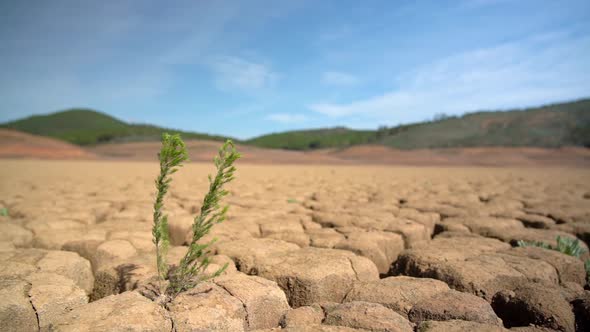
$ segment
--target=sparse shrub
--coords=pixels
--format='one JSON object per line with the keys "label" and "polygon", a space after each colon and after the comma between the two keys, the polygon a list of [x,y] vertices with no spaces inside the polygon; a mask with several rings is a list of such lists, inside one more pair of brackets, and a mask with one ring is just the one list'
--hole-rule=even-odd
{"label": "sparse shrub", "polygon": [[[557,236],[556,241],[556,246],[552,246],[543,242],[535,241],[526,241],[520,240],[516,243],[520,247],[533,246],[558,251],[567,255],[572,256],[578,258],[586,251],[580,244],[579,239],[574,239],[566,237]],[[587,259],[584,263],[586,273],[586,277],[590,282],[590,259]]]}
{"label": "sparse shrub", "polygon": [[556,241],[556,246],[537,241],[526,241],[520,240],[516,243],[519,247],[532,246],[539,247],[547,249],[555,250],[565,254],[579,258],[581,254],[585,252],[584,248],[580,244],[579,239],[574,239],[566,237],[557,236]]}
{"label": "sparse shrub", "polygon": [[555,249],[556,250],[565,254],[579,258],[585,251],[581,245],[579,240],[565,237],[557,236],[557,245]]}
{"label": "sparse shrub", "polygon": [[[198,242],[211,230],[214,225],[225,220],[229,206],[220,206],[220,200],[229,193],[223,189],[224,185],[233,180],[235,169],[233,163],[240,157],[230,139],[220,148],[218,156],[213,159],[217,170],[215,177],[209,176],[209,190],[205,197],[199,214],[194,219],[192,227],[192,239],[186,254],[177,266],[170,269],[166,261],[166,255],[169,244],[168,216],[163,213],[164,199],[172,180],[170,176],[176,172],[188,158],[185,145],[179,135],[170,135],[165,133],[162,137],[162,148],[158,155],[160,163],[160,173],[156,180],[157,196],[154,204],[153,225],[152,234],[156,249],[158,276],[158,285],[160,296],[170,299],[183,291],[194,287],[200,282],[220,275],[227,268],[227,264],[211,275],[203,274],[209,264],[209,247],[213,242],[202,244]],[[163,289],[162,284],[163,280],[168,280],[168,285]]]}
{"label": "sparse shrub", "polygon": [[529,246],[538,247],[546,249],[554,249],[548,244],[543,242],[537,241],[530,241],[518,240],[517,242],[517,246],[521,247],[525,247]]}

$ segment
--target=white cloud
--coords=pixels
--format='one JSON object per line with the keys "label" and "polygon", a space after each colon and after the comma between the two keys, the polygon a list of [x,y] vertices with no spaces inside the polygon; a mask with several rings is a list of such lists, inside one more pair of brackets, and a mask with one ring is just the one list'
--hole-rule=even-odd
{"label": "white cloud", "polygon": [[540,104],[555,101],[573,99],[590,94],[590,63],[580,55],[590,53],[590,37],[573,37],[559,34],[545,34],[542,38],[533,37],[528,39],[487,48],[477,49],[439,60],[402,74],[397,79],[399,88],[374,96],[345,103],[319,102],[308,106],[311,110],[332,117],[361,116],[372,118],[376,120],[394,122],[423,120],[438,112],[453,113],[485,109],[502,109]]}
{"label": "white cloud", "polygon": [[358,78],[348,73],[332,71],[322,73],[322,82],[327,85],[344,86],[348,86],[357,84],[359,82]]}
{"label": "white cloud", "polygon": [[267,118],[272,121],[284,124],[289,124],[305,122],[307,119],[306,115],[301,114],[279,113],[275,113],[268,115]]}
{"label": "white cloud", "polygon": [[253,62],[234,56],[222,56],[215,59],[212,63],[212,68],[216,75],[216,83],[221,89],[225,89],[258,90],[274,86],[278,78],[278,74],[272,71],[269,66],[259,63]]}

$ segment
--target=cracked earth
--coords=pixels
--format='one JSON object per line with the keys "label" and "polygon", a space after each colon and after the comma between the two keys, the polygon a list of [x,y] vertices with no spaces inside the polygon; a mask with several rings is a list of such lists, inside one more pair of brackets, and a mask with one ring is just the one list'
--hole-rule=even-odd
{"label": "cracked earth", "polygon": [[[155,273],[155,253],[150,230],[158,164],[147,162],[100,161],[44,161],[0,160],[0,208],[7,208],[8,216],[0,216],[0,325],[3,331],[342,331],[582,331],[589,329],[590,295],[584,267],[587,252],[580,259],[544,248],[515,246],[518,240],[539,241],[554,245],[557,236],[579,239],[586,250],[590,239],[590,171],[583,168],[451,168],[308,165],[290,166],[238,165],[238,172],[225,202],[231,206],[227,222],[215,226],[205,241],[217,238],[208,274],[229,262],[229,267],[222,275],[181,294],[165,306],[158,305],[147,294]],[[192,220],[207,189],[207,175],[215,170],[209,165],[192,163],[176,173],[164,208],[169,217],[171,240],[168,262],[178,262],[186,251]]]}

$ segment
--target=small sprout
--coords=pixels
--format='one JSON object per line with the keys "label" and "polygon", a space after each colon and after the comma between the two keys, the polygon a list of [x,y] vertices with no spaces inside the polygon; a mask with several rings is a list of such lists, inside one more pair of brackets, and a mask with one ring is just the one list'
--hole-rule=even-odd
{"label": "small sprout", "polygon": [[558,236],[557,239],[557,245],[556,250],[566,254],[572,256],[579,258],[585,251],[581,245],[579,240],[566,237],[562,237]]}
{"label": "small sprout", "polygon": [[525,247],[529,246],[538,247],[546,249],[552,249],[551,245],[548,244],[543,242],[537,241],[530,241],[518,240],[517,242],[517,246],[520,247]]}
{"label": "small sprout", "polygon": [[236,169],[232,164],[242,156],[236,150],[231,140],[228,140],[220,149],[218,155],[214,158],[214,163],[217,169],[217,173],[215,177],[209,176],[209,190],[204,198],[200,213],[194,220],[192,229],[193,233],[191,242],[189,244],[189,249],[170,279],[171,283],[171,293],[175,295],[185,290],[195,287],[198,282],[219,276],[227,268],[227,264],[214,273],[210,276],[204,276],[204,272],[207,268],[209,264],[209,252],[208,247],[216,241],[214,240],[204,244],[199,244],[198,241],[207,234],[214,225],[225,221],[229,206],[220,206],[221,199],[230,193],[222,187],[234,179],[234,174]]}
{"label": "small sprout", "polygon": [[162,137],[162,148],[158,155],[160,163],[160,173],[156,180],[157,195],[154,205],[153,222],[154,222],[152,231],[153,241],[156,247],[156,251],[158,275],[159,291],[164,292],[161,288],[161,280],[166,278],[168,274],[168,265],[166,262],[166,255],[168,251],[169,243],[168,216],[162,213],[164,197],[168,191],[172,179],[169,177],[176,172],[188,158],[185,145],[179,135],[170,135],[166,133]]}
{"label": "small sprout", "polygon": [[558,251],[567,255],[579,258],[585,251],[581,245],[579,240],[566,237],[557,236],[556,241],[556,247],[543,242],[537,241],[525,241],[521,240],[517,241],[517,246],[522,247],[531,246]]}
{"label": "small sprout", "polygon": [[[161,151],[158,155],[160,162],[160,173],[156,180],[157,196],[154,204],[153,225],[152,234],[156,250],[158,274],[158,284],[160,296],[167,296],[171,299],[182,291],[195,287],[199,282],[218,276],[227,268],[227,264],[211,275],[205,275],[205,271],[209,265],[209,247],[214,241],[202,244],[198,242],[202,238],[209,233],[213,226],[224,221],[229,207],[220,205],[221,199],[230,193],[222,187],[234,179],[234,173],[236,169],[232,164],[240,157],[231,141],[226,141],[215,158],[214,163],[217,169],[217,173],[214,178],[209,174],[209,190],[205,197],[199,214],[195,217],[192,228],[192,239],[189,245],[187,253],[178,265],[171,270],[165,259],[169,244],[168,216],[163,213],[164,197],[172,180],[170,176],[176,172],[188,158],[185,145],[179,135],[163,134]],[[162,283],[165,279],[169,281],[167,288],[162,290]]]}
{"label": "small sprout", "polygon": [[[540,247],[546,249],[558,251],[567,255],[572,256],[578,258],[587,251],[580,245],[580,240],[566,237],[557,236],[556,241],[556,246],[554,247],[548,244],[542,242],[536,241],[525,241],[521,240],[517,241],[517,246],[522,247],[531,246]],[[590,259],[587,259],[584,263],[586,274],[586,278],[589,283],[590,281]]]}
{"label": "small sprout", "polygon": [[296,199],[290,198],[288,200],[287,198],[287,203],[298,203],[298,201]]}
{"label": "small sprout", "polygon": [[8,216],[9,214],[9,212],[7,208],[5,207],[1,208],[0,209],[0,216]]}

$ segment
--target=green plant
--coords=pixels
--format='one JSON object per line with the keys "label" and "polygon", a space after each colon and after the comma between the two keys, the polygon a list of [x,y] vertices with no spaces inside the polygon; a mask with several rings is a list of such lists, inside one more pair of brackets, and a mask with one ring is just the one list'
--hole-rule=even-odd
{"label": "green plant", "polygon": [[554,249],[565,254],[579,258],[585,251],[581,245],[579,240],[566,237],[557,236],[557,245]]}
{"label": "green plant", "polygon": [[546,249],[552,249],[551,245],[548,244],[543,242],[537,241],[530,241],[518,240],[517,242],[517,246],[520,247],[525,247],[529,246],[538,247]]}
{"label": "green plant", "polygon": [[585,252],[584,248],[580,245],[580,241],[578,239],[574,239],[566,237],[557,236],[556,241],[556,246],[551,245],[543,242],[535,241],[525,241],[521,240],[517,241],[517,245],[520,247],[532,246],[544,248],[558,251],[567,255],[572,256],[579,258],[581,254]]}
{"label": "green plant", "polygon": [[[585,253],[585,249],[580,245],[580,240],[566,237],[557,236],[556,241],[556,246],[552,246],[543,242],[535,241],[526,241],[520,240],[516,242],[519,247],[533,246],[558,251],[567,255],[572,256],[578,258],[584,253]],[[590,282],[590,259],[587,259],[584,263],[586,274],[586,279]]]}
{"label": "green plant", "polygon": [[5,208],[0,208],[0,216],[8,216],[9,214],[8,209],[4,207]]}
{"label": "green plant", "polygon": [[[160,295],[176,296],[180,292],[194,287],[201,281],[218,276],[226,269],[227,264],[211,275],[203,274],[209,264],[209,247],[213,241],[203,244],[198,241],[207,235],[213,226],[224,221],[229,207],[220,205],[221,199],[228,194],[228,190],[223,189],[224,185],[233,180],[236,168],[232,165],[240,156],[230,139],[223,144],[214,160],[217,171],[215,177],[209,176],[209,190],[204,198],[200,213],[194,219],[192,227],[192,238],[186,254],[177,266],[171,269],[165,259],[169,244],[168,218],[162,211],[164,204],[164,199],[172,180],[170,176],[176,172],[188,158],[185,145],[179,135],[171,135],[164,133],[162,137],[162,148],[158,155],[160,162],[160,173],[156,180],[157,196],[154,204],[153,225],[152,234],[156,249],[158,276],[158,286]],[[162,290],[162,280],[169,280],[167,288]]]}

